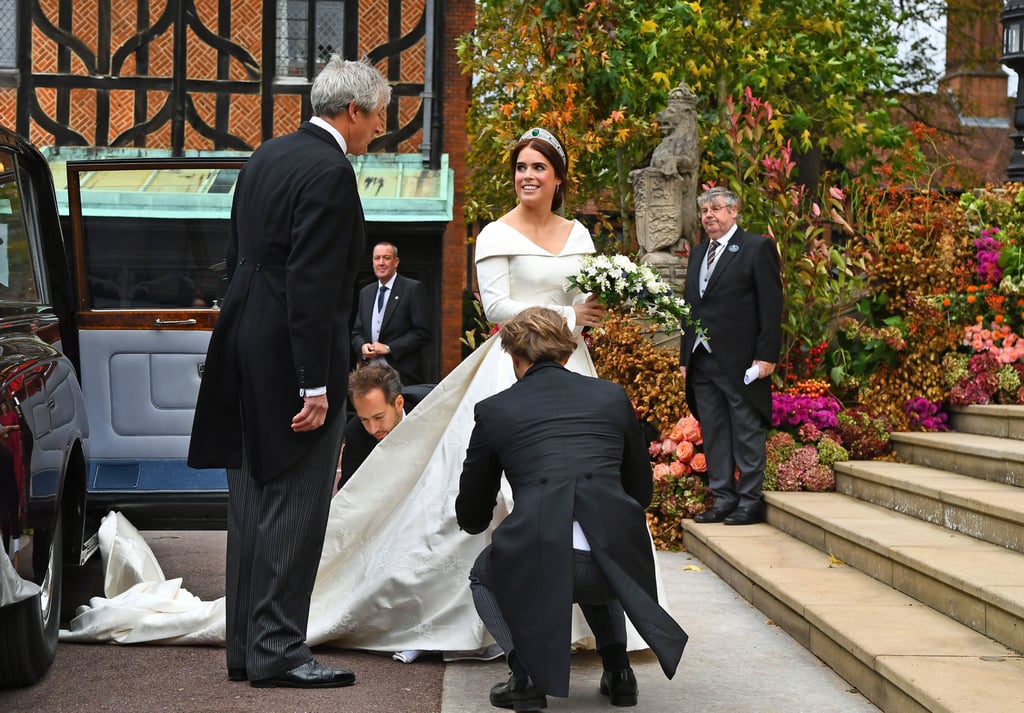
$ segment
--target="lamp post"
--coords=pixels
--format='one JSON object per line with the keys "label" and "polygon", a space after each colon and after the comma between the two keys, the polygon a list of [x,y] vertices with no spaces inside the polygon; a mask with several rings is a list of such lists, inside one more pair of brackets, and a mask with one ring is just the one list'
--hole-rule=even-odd
{"label": "lamp post", "polygon": [[1024,0],[1007,0],[1000,16],[1003,32],[1002,55],[1001,62],[1018,73],[1018,85],[1013,120],[1015,131],[1011,136],[1013,143],[1013,152],[1008,166],[1007,175],[1010,181],[1024,181],[1024,94],[1020,85],[1024,77]]}

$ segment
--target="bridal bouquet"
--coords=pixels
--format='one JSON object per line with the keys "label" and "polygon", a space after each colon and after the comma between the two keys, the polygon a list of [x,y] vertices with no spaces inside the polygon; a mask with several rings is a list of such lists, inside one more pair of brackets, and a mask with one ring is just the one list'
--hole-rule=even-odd
{"label": "bridal bouquet", "polygon": [[671,289],[656,270],[647,265],[638,264],[625,255],[611,255],[584,255],[579,272],[569,277],[566,291],[575,288],[585,293],[596,294],[606,306],[634,312],[658,326],[667,329],[682,329],[683,323],[690,324],[690,306],[682,299],[674,295]]}

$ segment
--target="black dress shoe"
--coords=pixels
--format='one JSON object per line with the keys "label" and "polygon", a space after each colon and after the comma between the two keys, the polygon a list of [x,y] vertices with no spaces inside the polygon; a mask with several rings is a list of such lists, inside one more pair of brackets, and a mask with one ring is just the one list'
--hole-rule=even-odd
{"label": "black dress shoe", "polygon": [[615,706],[627,707],[637,705],[637,681],[631,668],[612,671],[605,671],[602,675],[600,686],[600,693],[609,697],[610,703]]}
{"label": "black dress shoe", "polygon": [[755,505],[750,507],[738,508],[724,519],[724,524],[729,525],[745,525],[759,523],[764,521],[764,507]]}
{"label": "black dress shoe", "polygon": [[497,684],[490,690],[490,703],[496,707],[510,709],[517,711],[531,711],[547,708],[546,695],[535,686],[529,676],[523,677],[512,672],[507,682]]}
{"label": "black dress shoe", "polygon": [[228,681],[244,681],[248,679],[247,670],[243,667],[228,667]]}
{"label": "black dress shoe", "polygon": [[355,683],[355,675],[350,671],[342,669],[336,669],[324,666],[314,659],[307,662],[276,676],[251,681],[250,686],[260,688],[284,687],[293,688],[323,688],[348,686]]}
{"label": "black dress shoe", "polygon": [[714,507],[709,510],[694,516],[693,521],[700,524],[722,522],[733,512],[733,508],[724,508]]}

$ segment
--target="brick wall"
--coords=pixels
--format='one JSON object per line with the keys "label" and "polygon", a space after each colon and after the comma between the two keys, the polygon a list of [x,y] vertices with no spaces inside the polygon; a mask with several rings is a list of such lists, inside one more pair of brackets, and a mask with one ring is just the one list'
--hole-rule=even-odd
{"label": "brick wall", "polygon": [[446,374],[458,364],[461,358],[462,310],[462,293],[467,281],[466,258],[466,226],[463,214],[467,144],[466,114],[469,104],[471,78],[461,73],[455,50],[458,37],[472,30],[475,25],[475,0],[448,0],[446,4],[444,36],[445,47],[441,70],[443,81],[442,107],[444,114],[444,132],[441,143],[449,156],[449,165],[454,171],[454,200],[453,217],[443,237],[442,276],[441,373]]}

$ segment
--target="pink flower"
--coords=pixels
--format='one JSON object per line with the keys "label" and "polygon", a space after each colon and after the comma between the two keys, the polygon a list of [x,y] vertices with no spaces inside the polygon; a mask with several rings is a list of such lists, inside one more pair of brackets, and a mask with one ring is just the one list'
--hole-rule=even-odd
{"label": "pink flower", "polygon": [[669,464],[659,463],[654,466],[653,471],[654,478],[658,480],[662,480],[670,477],[671,473]]}
{"label": "pink flower", "polygon": [[694,472],[702,473],[707,471],[706,456],[702,453],[695,453],[689,463],[689,465]]}
{"label": "pink flower", "polygon": [[662,455],[661,442],[659,441],[652,441],[649,446],[649,454],[652,459],[660,457]]}
{"label": "pink flower", "polygon": [[680,461],[673,461],[669,466],[672,477],[677,478],[687,474],[689,470],[689,467]]}
{"label": "pink flower", "polygon": [[701,427],[695,416],[689,415],[680,420],[678,425],[681,425],[683,429],[683,440],[689,441],[695,445],[700,445],[702,442]]}
{"label": "pink flower", "polygon": [[664,439],[661,444],[661,449],[663,454],[667,454],[671,453],[675,450],[679,443],[671,439]]}

